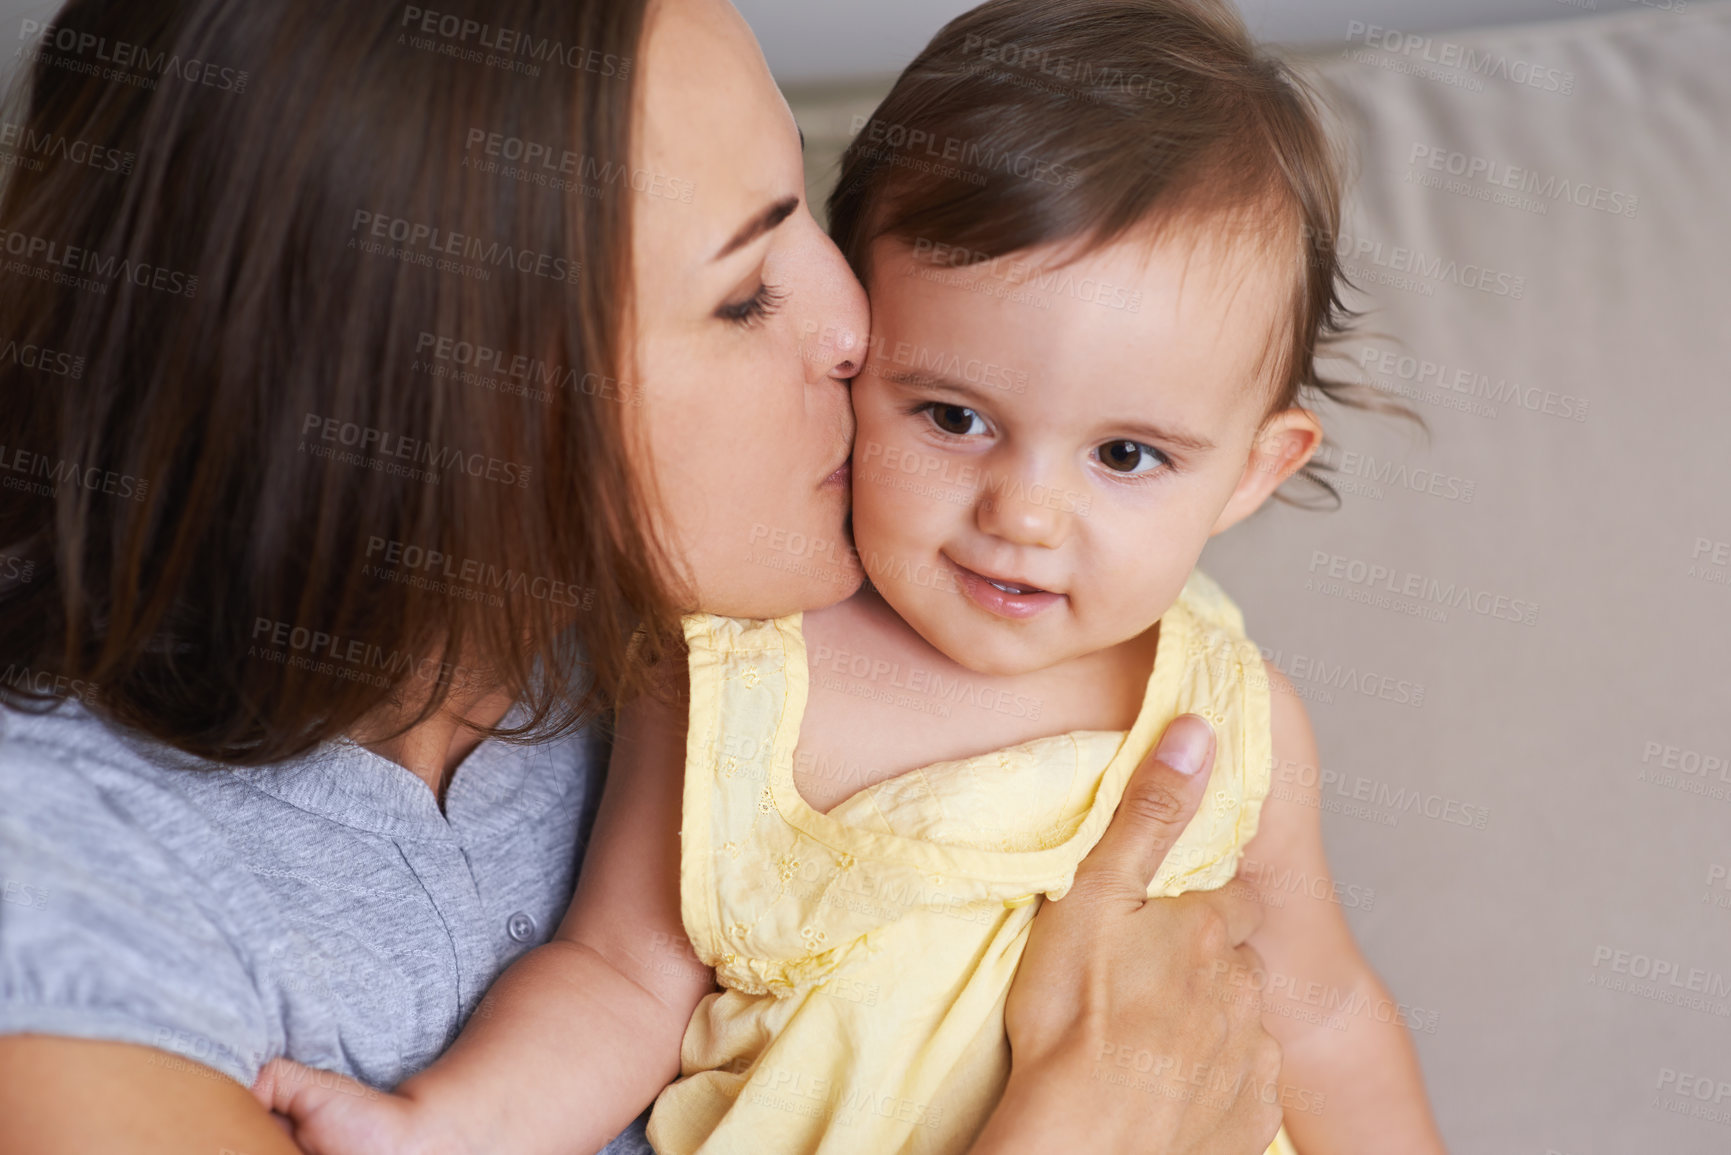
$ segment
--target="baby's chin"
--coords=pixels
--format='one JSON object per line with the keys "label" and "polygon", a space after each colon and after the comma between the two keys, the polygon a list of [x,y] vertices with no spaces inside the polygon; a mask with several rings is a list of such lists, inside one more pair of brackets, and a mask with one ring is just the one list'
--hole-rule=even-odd
{"label": "baby's chin", "polygon": [[1041,671],[1079,656],[1083,652],[1051,635],[1062,631],[1030,631],[1009,622],[999,623],[979,618],[972,605],[935,606],[926,599],[915,599],[905,608],[896,606],[893,597],[885,597],[905,623],[927,643],[962,668],[987,677],[1015,677]]}
{"label": "baby's chin", "polygon": [[1144,638],[1158,625],[1159,619],[1124,623],[1120,637],[1086,639],[1079,636],[1079,630],[1066,628],[1031,630],[1015,622],[1000,622],[980,615],[971,604],[947,607],[922,598],[911,598],[905,606],[897,606],[893,590],[887,594],[879,587],[878,592],[903,621],[928,644],[961,667],[982,676],[1007,678],[1031,674]]}

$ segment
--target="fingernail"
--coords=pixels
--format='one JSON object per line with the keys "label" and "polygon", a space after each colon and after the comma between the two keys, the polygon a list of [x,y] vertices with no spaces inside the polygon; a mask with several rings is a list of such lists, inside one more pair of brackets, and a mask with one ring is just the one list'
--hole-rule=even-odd
{"label": "fingernail", "polygon": [[1186,776],[1194,775],[1200,770],[1206,755],[1212,731],[1208,722],[1196,715],[1183,715],[1169,726],[1156,749],[1156,758]]}

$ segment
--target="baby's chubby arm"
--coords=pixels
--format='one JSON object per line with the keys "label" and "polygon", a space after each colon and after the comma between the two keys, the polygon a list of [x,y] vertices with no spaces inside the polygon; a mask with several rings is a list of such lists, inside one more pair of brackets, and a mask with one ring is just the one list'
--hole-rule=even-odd
{"label": "baby's chubby arm", "polygon": [[[1285,1125],[1296,1147],[1306,1155],[1441,1155],[1446,1151],[1429,1109],[1415,1050],[1396,1004],[1360,952],[1337,902],[1323,849],[1317,747],[1307,714],[1294,688],[1273,665],[1265,662],[1271,697],[1274,784],[1262,808],[1258,832],[1247,845],[1240,875],[1253,883],[1302,877],[1307,884],[1267,903],[1264,920],[1247,941],[1262,956],[1265,974],[1244,977],[1244,996],[1263,999],[1264,1027],[1284,1048],[1281,1078]],[[1345,1023],[1343,1031],[1313,1018]]]}
{"label": "baby's chubby arm", "polygon": [[453,1045],[433,1064],[372,1105],[354,1096],[299,1085],[305,1073],[281,1063],[270,1105],[295,1120],[297,1141],[311,1155],[462,1155],[596,1152],[614,1138],[677,1076],[683,1033],[699,1001],[714,988],[713,972],[695,959],[682,926],[679,905],[679,837],[686,727],[683,710],[640,698],[622,709],[606,784],[574,897],[553,940],[525,954],[496,981]]}
{"label": "baby's chubby arm", "polygon": [[472,1140],[461,1151],[596,1152],[622,1130],[679,1072],[680,1046],[687,1023],[701,998],[713,988],[713,973],[692,957],[679,909],[679,838],[686,727],[684,711],[644,698],[622,709],[607,782],[572,903],[552,942],[526,954],[497,981],[467,1028],[437,1063],[402,1086],[401,1093],[427,1104]]}

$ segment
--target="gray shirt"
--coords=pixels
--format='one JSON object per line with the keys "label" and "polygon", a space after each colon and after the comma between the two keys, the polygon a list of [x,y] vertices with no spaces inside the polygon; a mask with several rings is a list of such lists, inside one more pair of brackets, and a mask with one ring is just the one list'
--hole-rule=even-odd
{"label": "gray shirt", "polygon": [[[110,729],[72,702],[43,717],[0,708],[0,1034],[33,1033],[140,1043],[201,1063],[249,1085],[269,1058],[283,1056],[387,1090],[428,1064],[452,1041],[493,980],[520,954],[551,936],[568,903],[599,796],[606,747],[592,732],[534,747],[481,742],[454,775],[442,814],[429,787],[406,769],[348,742],[331,743],[301,760],[263,769],[225,769]],[[647,1112],[607,1150],[647,1153],[641,1131]]]}

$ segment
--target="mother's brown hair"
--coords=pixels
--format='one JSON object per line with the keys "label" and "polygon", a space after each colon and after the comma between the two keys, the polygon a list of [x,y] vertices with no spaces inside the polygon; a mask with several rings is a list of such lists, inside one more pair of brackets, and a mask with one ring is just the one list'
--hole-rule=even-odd
{"label": "mother's brown hair", "polygon": [[533,716],[506,736],[537,739],[570,729],[629,681],[628,644],[637,622],[663,620],[661,569],[626,454],[627,412],[641,396],[619,377],[629,304],[632,106],[647,0],[442,0],[426,8],[379,0],[71,0],[49,26],[25,26],[28,62],[6,129],[10,168],[0,199],[0,430],[0,690],[14,706],[77,695],[108,716],[192,754],[238,764],[282,760],[377,716],[412,724],[466,689],[503,689],[529,704]]}

